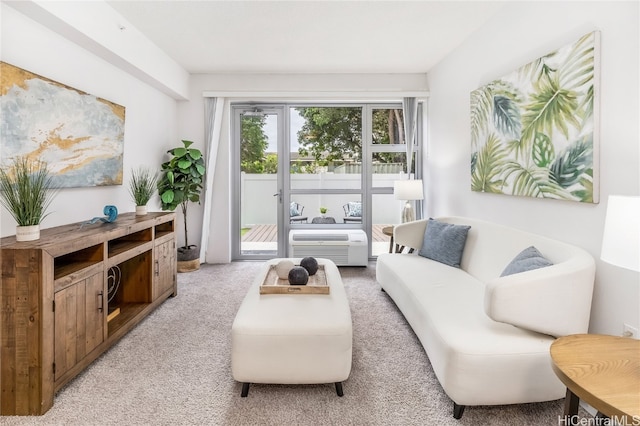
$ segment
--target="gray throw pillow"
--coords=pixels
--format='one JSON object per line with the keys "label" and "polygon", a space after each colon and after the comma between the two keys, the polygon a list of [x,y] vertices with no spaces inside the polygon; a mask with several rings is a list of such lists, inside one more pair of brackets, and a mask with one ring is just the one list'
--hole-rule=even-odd
{"label": "gray throw pillow", "polygon": [[554,264],[544,257],[534,246],[530,246],[518,254],[507,266],[502,273],[501,277],[537,269],[552,265]]}
{"label": "gray throw pillow", "polygon": [[441,222],[434,219],[429,219],[427,225],[425,232],[422,246],[418,252],[419,255],[445,264],[453,267],[460,268],[461,259],[470,226],[464,225],[458,225]]}

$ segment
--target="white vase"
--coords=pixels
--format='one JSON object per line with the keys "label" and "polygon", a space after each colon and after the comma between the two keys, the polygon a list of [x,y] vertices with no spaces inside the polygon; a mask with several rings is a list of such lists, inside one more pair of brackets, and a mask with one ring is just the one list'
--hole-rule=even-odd
{"label": "white vase", "polygon": [[32,241],[40,239],[40,225],[32,225],[30,226],[16,226],[16,241],[24,242],[25,241]]}
{"label": "white vase", "polygon": [[136,206],[136,215],[146,215],[148,211],[147,210],[147,206],[145,205],[143,206]]}

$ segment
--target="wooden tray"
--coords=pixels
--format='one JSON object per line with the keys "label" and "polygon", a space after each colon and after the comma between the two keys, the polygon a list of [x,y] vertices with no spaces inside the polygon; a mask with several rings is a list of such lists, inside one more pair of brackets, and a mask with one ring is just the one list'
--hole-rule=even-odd
{"label": "wooden tray", "polygon": [[323,265],[319,265],[318,270],[315,274],[309,277],[309,282],[305,285],[290,285],[287,279],[279,279],[279,278],[275,270],[275,265],[271,265],[263,283],[260,286],[260,294],[330,294],[330,288],[327,283],[325,271]]}

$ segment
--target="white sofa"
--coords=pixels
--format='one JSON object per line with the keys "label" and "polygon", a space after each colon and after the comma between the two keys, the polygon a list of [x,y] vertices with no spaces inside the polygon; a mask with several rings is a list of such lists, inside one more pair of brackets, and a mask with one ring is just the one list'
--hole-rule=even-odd
{"label": "white sofa", "polygon": [[[378,256],[376,271],[377,281],[396,304],[422,343],[441,386],[454,403],[454,418],[460,418],[467,405],[497,405],[549,401],[563,398],[566,389],[552,371],[549,348],[555,337],[587,332],[589,321],[595,271],[594,257],[582,249],[559,241],[496,224],[469,218],[443,217],[436,220],[452,224],[470,225],[459,269],[418,255],[428,221],[422,220],[396,226],[394,230],[395,244],[414,249],[413,253],[385,253]],[[520,251],[533,245],[554,265],[508,276],[500,277],[503,270]]]}

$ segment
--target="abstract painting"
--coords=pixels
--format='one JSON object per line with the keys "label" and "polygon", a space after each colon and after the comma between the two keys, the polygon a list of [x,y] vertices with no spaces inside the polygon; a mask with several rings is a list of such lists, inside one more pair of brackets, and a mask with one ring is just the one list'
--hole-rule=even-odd
{"label": "abstract painting", "polygon": [[76,187],[122,185],[125,112],[124,107],[72,88],[0,61],[0,102],[2,119],[0,159],[3,165],[20,155],[46,162],[55,179],[55,183],[61,187]]}
{"label": "abstract painting", "polygon": [[473,191],[594,203],[599,203],[598,107],[599,79],[599,32],[590,32],[575,42],[537,59],[506,76],[489,83],[471,93],[471,187]]}

